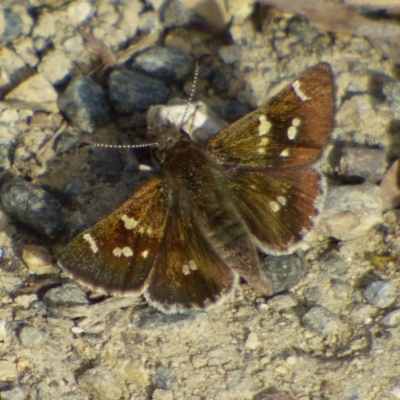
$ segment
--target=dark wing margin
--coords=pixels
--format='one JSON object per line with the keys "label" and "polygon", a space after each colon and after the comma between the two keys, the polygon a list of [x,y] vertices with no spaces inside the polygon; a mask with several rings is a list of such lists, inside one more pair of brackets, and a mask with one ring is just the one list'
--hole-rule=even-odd
{"label": "dark wing margin", "polygon": [[168,211],[168,203],[162,179],[157,178],[149,181],[122,205],[98,223],[72,240],[65,248],[59,260],[60,266],[67,271],[76,279],[89,286],[112,293],[119,293],[132,292],[139,293],[143,291],[163,238]]}
{"label": "dark wing margin", "polygon": [[166,233],[160,246],[158,255],[144,294],[147,301],[154,307],[166,313],[173,313],[193,309],[204,309],[225,299],[234,289],[238,276],[227,266],[201,231],[188,210],[183,207],[178,207],[169,216],[166,226]]}
{"label": "dark wing margin", "polygon": [[242,216],[251,234],[255,239],[260,249],[267,253],[277,255],[290,253],[295,250],[307,234],[314,227],[322,203],[324,192],[324,180],[319,173],[312,169],[281,168],[277,169],[269,168],[254,170],[239,168],[230,174],[230,186],[234,195],[234,201]]}
{"label": "dark wing margin", "polygon": [[206,147],[219,163],[230,164],[252,167],[282,167],[306,165],[316,161],[320,156],[328,141],[334,125],[335,103],[335,87],[333,71],[328,63],[320,63],[306,71],[293,82],[265,104],[229,126],[208,140]]}

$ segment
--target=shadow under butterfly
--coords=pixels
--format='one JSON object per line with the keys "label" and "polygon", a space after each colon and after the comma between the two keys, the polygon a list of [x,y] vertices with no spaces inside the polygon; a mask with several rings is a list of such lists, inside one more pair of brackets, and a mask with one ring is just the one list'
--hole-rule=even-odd
{"label": "shadow under butterfly", "polygon": [[306,71],[277,95],[260,107],[222,130],[207,141],[203,148],[197,145],[175,126],[156,126],[148,135],[158,143],[157,153],[160,160],[161,174],[144,185],[116,210],[95,225],[72,240],[60,255],[59,264],[80,282],[108,293],[126,294],[131,293],[142,294],[151,305],[167,314],[195,308],[206,308],[223,300],[232,292],[239,277],[243,277],[249,285],[261,295],[272,295],[272,283],[261,269],[258,251],[276,255],[287,254],[295,250],[314,225],[323,201],[324,179],[311,165],[318,160],[329,141],[334,124],[335,106],[335,83],[331,66],[327,63],[320,63]]}

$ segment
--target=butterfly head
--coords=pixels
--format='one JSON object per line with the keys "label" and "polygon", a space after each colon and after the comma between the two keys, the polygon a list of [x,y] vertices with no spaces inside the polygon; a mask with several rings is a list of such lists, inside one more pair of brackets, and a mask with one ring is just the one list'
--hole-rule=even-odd
{"label": "butterfly head", "polygon": [[166,123],[154,126],[149,132],[149,137],[153,140],[158,143],[157,152],[157,157],[162,161],[166,152],[174,147],[178,142],[182,141],[190,141],[189,136],[177,126],[172,124],[164,124]]}

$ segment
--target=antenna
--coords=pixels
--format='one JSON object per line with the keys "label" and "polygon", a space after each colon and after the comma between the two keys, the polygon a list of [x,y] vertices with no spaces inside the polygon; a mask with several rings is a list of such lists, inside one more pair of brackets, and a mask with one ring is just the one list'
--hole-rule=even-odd
{"label": "antenna", "polygon": [[[193,99],[195,92],[198,79],[199,70],[200,68],[200,64],[207,58],[212,56],[209,54],[204,54],[197,59],[195,63],[193,82],[191,92],[183,115],[179,124],[179,127],[181,127],[184,121],[188,111],[190,105]],[[117,145],[107,144],[95,142],[83,142],[79,145],[79,149],[86,147],[94,147],[111,148],[122,149],[131,148],[129,149],[136,148],[159,147],[159,142],[148,143],[146,144],[126,145]]]}
{"label": "antenna", "polygon": [[209,54],[204,54],[197,59],[195,63],[194,74],[192,87],[191,91],[184,113],[180,122],[179,127],[181,127],[182,126],[188,111],[190,105],[193,99],[195,92],[197,84],[198,79],[198,75],[200,67],[200,65],[206,58],[211,57]]}
{"label": "antenna", "polygon": [[160,145],[156,142],[143,144],[121,145],[106,144],[102,143],[92,142],[83,142],[79,145],[79,149],[83,148],[84,147],[93,147],[114,148],[121,148],[119,149],[126,148],[142,148],[153,147],[157,147]]}

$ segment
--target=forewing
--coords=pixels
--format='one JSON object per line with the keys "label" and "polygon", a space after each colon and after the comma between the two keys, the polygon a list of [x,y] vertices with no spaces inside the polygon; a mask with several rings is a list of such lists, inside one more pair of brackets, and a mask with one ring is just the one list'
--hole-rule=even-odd
{"label": "forewing", "polygon": [[200,229],[190,212],[181,206],[176,208],[169,216],[166,228],[166,233],[160,246],[158,256],[151,275],[144,296],[151,305],[166,313],[177,312],[194,308],[205,308],[222,300],[233,290],[236,280],[236,276],[230,268],[226,266]]}
{"label": "forewing", "polygon": [[287,87],[261,107],[225,128],[215,136],[210,138],[207,143],[207,148],[219,162],[244,166],[261,167],[280,167],[306,165],[315,161],[320,157],[322,150],[328,141],[334,123],[335,101],[335,89],[333,73],[329,64],[325,63],[319,63],[298,77],[291,85]]}
{"label": "forewing", "polygon": [[259,170],[252,170],[240,168],[232,172],[230,178],[230,185],[234,195],[234,201],[251,233],[262,251],[272,254],[283,254],[293,251],[306,235],[314,226],[322,201],[324,185],[322,177],[315,171],[311,169],[277,169],[271,168]]}
{"label": "forewing", "polygon": [[67,246],[61,256],[59,262],[61,266],[72,274],[74,278],[94,287],[100,288],[108,292],[142,292],[146,281],[156,257],[160,243],[163,239],[168,210],[167,205],[167,199],[162,178],[157,178],[150,181],[142,187],[120,207],[98,223],[72,240]]}

